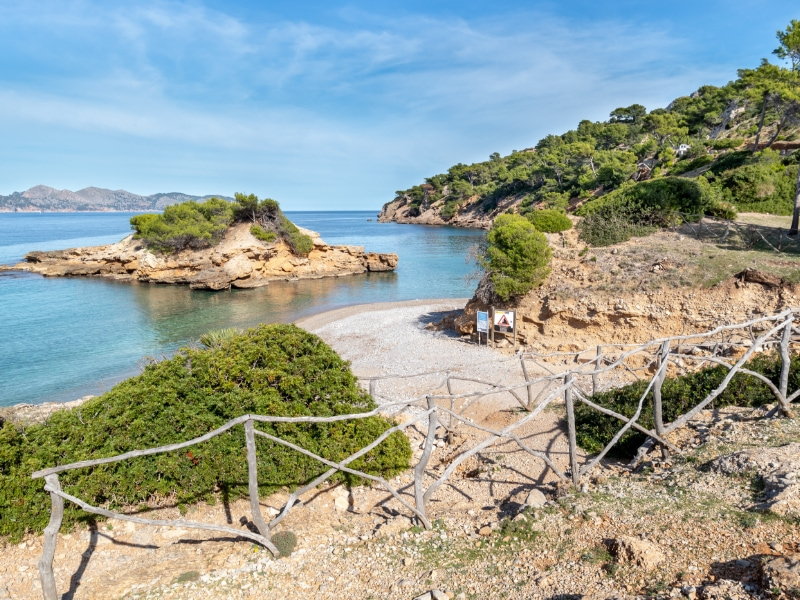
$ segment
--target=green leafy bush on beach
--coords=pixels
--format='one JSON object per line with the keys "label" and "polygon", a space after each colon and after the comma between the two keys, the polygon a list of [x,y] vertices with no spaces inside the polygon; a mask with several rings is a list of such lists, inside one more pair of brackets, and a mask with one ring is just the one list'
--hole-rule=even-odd
{"label": "green leafy bush on beach", "polygon": [[[376,407],[371,397],[359,387],[347,363],[319,338],[293,325],[264,325],[230,337],[210,349],[184,349],[171,359],[147,366],[142,374],[122,382],[107,393],[72,410],[58,411],[46,423],[22,427],[6,422],[0,429],[0,535],[16,540],[28,532],[40,532],[48,522],[50,502],[41,479],[31,481],[30,474],[38,469],[184,441],[204,434],[243,414],[294,416],[307,415],[328,416],[365,412]],[[213,499],[217,489],[228,502],[247,495],[248,478],[243,427],[237,427],[202,444],[179,451],[134,459],[99,467],[65,472],[59,476],[64,490],[91,503],[117,509],[153,502],[179,504]],[[325,424],[257,424],[257,428],[284,439],[336,462],[369,444],[392,425],[385,418],[371,417]],[[257,437],[259,486],[262,495],[283,487],[295,488],[321,474],[327,467],[299,453]],[[353,468],[388,477],[408,467],[411,451],[407,437],[396,432],[372,451],[350,464]],[[88,516],[67,501],[64,522],[69,524]],[[353,477],[340,475],[332,479],[354,481]]]}
{"label": "green leafy bush on beach", "polygon": [[[673,421],[690,410],[721,384],[728,372],[724,366],[713,366],[679,377],[665,379],[662,388],[663,419],[666,424]],[[575,410],[578,444],[587,452],[598,453],[623,426],[623,421],[600,413],[581,403],[576,403]],[[723,393],[714,400],[713,407],[738,406],[756,407],[775,402],[775,397],[765,383],[749,375],[736,374]],[[635,414],[640,399],[650,381],[639,381],[634,383],[594,395],[591,401],[630,418]],[[777,386],[780,378],[781,358],[773,353],[759,356],[749,361],[746,368],[764,375]],[[631,458],[647,437],[643,434],[630,429],[609,452],[609,456],[624,459]],[[639,423],[650,430],[654,427],[651,391],[644,401]],[[789,390],[800,389],[800,356],[794,355],[791,360]]]}
{"label": "green leafy bush on beach", "polygon": [[536,286],[541,284],[550,272],[550,262],[552,254],[545,236],[539,231],[524,216],[504,214],[497,217],[487,236],[486,248],[479,260],[480,265],[488,272],[495,293],[502,301],[523,295]]}

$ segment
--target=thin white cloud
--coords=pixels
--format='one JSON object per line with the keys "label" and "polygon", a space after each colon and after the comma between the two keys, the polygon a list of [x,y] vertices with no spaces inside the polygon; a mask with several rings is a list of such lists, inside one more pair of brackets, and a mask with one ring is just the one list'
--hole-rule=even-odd
{"label": "thin white cloud", "polygon": [[[559,133],[583,118],[603,119],[617,105],[641,102],[651,109],[718,77],[719,65],[675,70],[690,50],[685,41],[655,27],[633,27],[610,21],[579,29],[548,14],[527,13],[480,21],[410,16],[391,20],[352,12],[335,25],[295,21],[247,22],[197,4],[163,1],[122,4],[65,1],[0,4],[0,28],[35,29],[54,39],[49,47],[19,43],[20,60],[48,72],[46,84],[0,72],[0,127],[19,136],[42,126],[77,136],[111,136],[198,148],[205,152],[252,151],[258,155],[259,168],[279,178],[305,170],[304,156],[327,162],[342,187],[333,194],[345,195],[344,180],[357,180],[365,169],[379,175],[398,170],[425,175],[456,162],[485,158],[491,151],[530,146],[546,133]],[[10,48],[15,36],[7,35],[0,48]],[[388,180],[386,191],[404,182]]]}

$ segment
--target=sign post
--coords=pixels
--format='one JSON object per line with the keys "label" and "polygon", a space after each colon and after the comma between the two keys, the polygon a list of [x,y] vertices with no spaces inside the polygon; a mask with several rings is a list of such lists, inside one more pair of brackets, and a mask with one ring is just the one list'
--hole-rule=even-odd
{"label": "sign post", "polygon": [[516,347],[516,310],[497,310],[492,307],[492,319],[493,323],[492,334],[492,340],[494,344],[495,333],[501,333],[506,335],[511,332],[513,336],[513,346]]}
{"label": "sign post", "polygon": [[488,344],[489,320],[488,311],[477,311],[476,315],[477,319],[477,325],[478,343],[480,346],[481,332],[487,334],[487,346]]}

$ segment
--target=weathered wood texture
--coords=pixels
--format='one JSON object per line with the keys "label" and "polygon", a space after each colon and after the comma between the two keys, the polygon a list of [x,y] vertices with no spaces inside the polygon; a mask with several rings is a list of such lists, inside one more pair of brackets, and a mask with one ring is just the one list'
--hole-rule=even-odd
{"label": "weathered wood texture", "polygon": [[[564,398],[571,482],[578,486],[628,430],[634,429],[649,436],[634,462],[638,462],[655,445],[679,454],[680,450],[666,438],[670,432],[687,423],[719,396],[737,373],[749,375],[764,383],[777,399],[776,409],[789,416],[792,402],[800,396],[800,390],[788,390],[795,320],[800,316],[800,309],[788,309],[778,314],[758,318],[742,324],[720,326],[709,332],[663,338],[642,344],[609,344],[575,352],[538,353],[530,352],[491,362],[493,367],[522,368],[523,382],[507,385],[487,381],[468,373],[456,373],[451,370],[367,378],[370,393],[381,403],[378,408],[367,412],[329,417],[281,417],[265,415],[243,415],[204,435],[185,442],[42,469],[32,474],[33,478],[45,478],[44,490],[51,495],[51,520],[45,531],[44,551],[39,566],[45,600],[58,598],[53,573],[53,558],[66,499],[90,513],[142,524],[194,528],[220,532],[253,540],[278,554],[268,535],[298,503],[301,496],[340,471],[378,483],[426,529],[432,526],[426,510],[433,494],[464,461],[499,441],[510,441],[539,461],[561,480],[568,480],[557,460],[529,446],[518,432],[549,406]],[[218,525],[180,520],[148,519],[101,509],[61,490],[57,473],[184,449],[202,443],[241,424],[244,428],[252,520],[259,533]],[[382,415],[395,416],[404,411],[412,411],[412,417],[386,431],[362,449],[336,463],[288,441],[256,429],[255,423],[328,423]],[[329,468],[304,486],[292,492],[282,510],[268,523],[264,521],[259,502],[256,439],[257,435],[318,461]],[[349,467],[351,463],[371,451],[390,436],[422,422],[427,424],[422,452],[414,469],[413,493],[395,488],[388,480]],[[663,422],[661,391],[668,367],[678,374],[708,365],[722,365],[729,370],[721,384],[693,408],[668,425]],[[622,421],[622,427],[600,453],[583,464],[576,441],[574,401]],[[522,407],[520,418],[499,431],[472,421],[465,413],[475,403],[487,397],[504,395]],[[468,427],[486,435],[453,459],[438,477],[426,469],[433,452],[439,426],[447,433],[446,440],[452,441],[455,428]],[[647,378],[651,379],[630,419],[591,400],[591,395],[603,389]],[[378,382],[444,375],[426,394],[409,400],[397,400],[378,395]],[[782,362],[779,385],[743,366],[755,353],[766,349],[776,349]],[[648,429],[638,422],[647,401],[654,402],[654,429]],[[456,383],[480,386],[479,390],[456,392]],[[537,376],[528,369],[532,365],[545,374]],[[578,365],[564,370],[563,364]],[[726,358],[741,353],[738,359]]]}

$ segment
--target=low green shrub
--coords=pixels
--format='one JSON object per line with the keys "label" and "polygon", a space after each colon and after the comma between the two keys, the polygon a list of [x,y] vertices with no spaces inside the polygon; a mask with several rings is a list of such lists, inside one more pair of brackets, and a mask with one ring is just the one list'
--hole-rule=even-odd
{"label": "low green shrub", "polygon": [[[693,408],[722,382],[729,370],[722,366],[715,366],[679,377],[665,379],[662,388],[662,401],[663,419],[666,424],[673,421]],[[624,425],[620,420],[600,413],[581,403],[576,403],[575,413],[578,444],[589,453],[598,453]],[[749,375],[736,374],[723,393],[714,400],[713,407],[736,406],[746,406],[755,407],[774,402],[776,398],[763,382]],[[592,401],[627,417],[634,416],[640,398],[647,388],[649,381],[640,381],[594,395]],[[747,369],[760,373],[778,386],[781,368],[781,359],[775,353],[756,357],[747,364]],[[609,457],[630,458],[646,439],[645,435],[630,429],[609,452]],[[651,391],[644,401],[639,423],[650,430],[654,427]],[[797,389],[800,385],[800,356],[794,355],[791,360],[790,379],[790,389]]]}
{"label": "low green shrub", "polygon": [[708,154],[704,154],[695,158],[679,161],[670,171],[670,175],[677,175],[690,172],[713,163],[716,157]]}
{"label": "low green shrub", "polygon": [[291,555],[297,544],[297,536],[291,531],[286,530],[275,534],[271,538],[272,543],[275,545],[279,552],[279,557],[287,557]]}
{"label": "low green shrub", "polygon": [[458,199],[448,198],[444,203],[440,209],[440,215],[443,219],[448,220],[452,219],[456,215],[461,203]]}
{"label": "low green shrub", "polygon": [[275,232],[266,230],[259,225],[255,224],[251,226],[250,231],[255,238],[267,243],[274,242],[278,237]]}
{"label": "low green shrub", "polygon": [[135,216],[129,220],[136,239],[142,239],[149,249],[162,253],[170,253],[187,249],[201,249],[217,243],[233,220],[234,212],[232,205],[226,201],[218,198],[213,198],[201,203],[190,201],[167,206],[162,214],[149,213]]}
{"label": "low green shrub", "polygon": [[555,233],[565,231],[572,228],[572,222],[563,211],[552,209],[545,209],[541,210],[535,210],[527,213],[526,217],[536,229],[544,233]]}
{"label": "low green shrub", "polygon": [[208,331],[199,337],[198,343],[206,348],[217,348],[222,346],[225,342],[242,333],[242,331],[234,327]]}
{"label": "low green shrub", "polygon": [[[227,339],[214,349],[184,349],[173,358],[147,366],[140,375],[122,382],[106,393],[74,409],[55,412],[46,423],[23,427],[6,422],[0,430],[0,536],[18,540],[28,532],[41,532],[49,518],[50,499],[43,489],[43,480],[30,480],[30,473],[43,468],[180,442],[200,436],[243,414],[330,416],[364,412],[375,408],[374,400],[360,388],[347,363],[319,338],[293,325],[263,325]],[[90,503],[115,509],[166,500],[177,505],[212,499],[217,489],[228,502],[247,495],[248,478],[243,427],[236,427],[206,442],[184,450],[138,458],[92,468],[64,472],[59,476],[64,490]],[[373,417],[323,424],[257,423],[258,428],[337,462],[367,445],[393,425],[386,418]],[[282,487],[295,488],[322,474],[328,467],[297,452],[256,437],[260,494],[267,494]],[[349,465],[355,469],[387,477],[407,468],[412,454],[407,437],[396,432],[373,450]],[[67,501],[64,521],[68,525],[87,515]],[[339,474],[331,479],[358,482],[353,476]]]}
{"label": "low green shrub", "polygon": [[718,210],[730,214],[730,205],[723,205],[719,192],[703,177],[692,179],[673,177],[664,177],[623,187],[581,207],[576,213],[585,217],[578,227],[581,239],[594,246],[604,246],[625,241],[635,236],[649,235],[661,227],[673,225],[675,221],[675,212],[697,215],[712,214]]}
{"label": "low green shrub", "polygon": [[738,148],[744,144],[745,140],[741,138],[726,138],[724,139],[710,140],[706,142],[706,144],[717,150],[730,150]]}
{"label": "low green shrub", "polygon": [[525,217],[511,214],[502,214],[496,218],[487,236],[487,244],[483,254],[479,258],[479,263],[489,274],[495,295],[504,300],[523,295],[536,286],[541,284],[550,272],[550,262],[552,253],[545,236],[532,225]]}
{"label": "low green shrub", "polygon": [[287,243],[294,254],[301,255],[306,255],[313,250],[313,241],[309,236],[304,234],[284,215],[277,201],[270,198],[259,199],[253,194],[247,195],[239,193],[234,195],[236,200],[235,213],[236,221],[252,221],[251,233],[259,239],[269,242],[273,241],[279,237]]}

